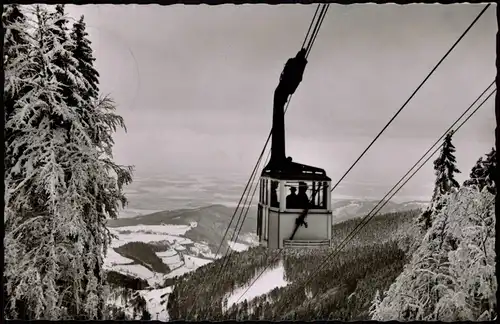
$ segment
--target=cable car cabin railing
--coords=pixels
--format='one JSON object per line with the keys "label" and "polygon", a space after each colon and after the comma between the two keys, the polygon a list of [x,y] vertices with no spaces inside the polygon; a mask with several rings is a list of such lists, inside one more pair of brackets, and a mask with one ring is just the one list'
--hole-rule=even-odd
{"label": "cable car cabin railing", "polygon": [[286,248],[311,248],[326,247],[330,247],[331,245],[331,240],[283,240],[283,247]]}

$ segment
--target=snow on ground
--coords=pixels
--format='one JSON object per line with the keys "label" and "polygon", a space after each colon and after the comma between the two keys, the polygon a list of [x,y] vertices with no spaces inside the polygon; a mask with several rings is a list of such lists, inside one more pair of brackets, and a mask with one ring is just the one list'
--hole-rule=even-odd
{"label": "snow on ground", "polygon": [[184,256],[185,264],[186,268],[193,270],[194,270],[202,266],[212,262],[212,260],[200,258],[188,255],[186,255]]}
{"label": "snow on ground", "polygon": [[170,249],[166,251],[156,252],[156,255],[161,258],[165,257],[166,258],[178,256],[178,252],[174,249]]}
{"label": "snow on ground", "polygon": [[235,242],[228,240],[227,242],[231,249],[237,252],[241,252],[246,250],[250,247],[248,245],[240,243]]}
{"label": "snow on ground", "polygon": [[174,246],[175,250],[180,251],[184,251],[186,250],[186,246],[185,248],[184,246],[180,244],[177,244]]}
{"label": "snow on ground", "polygon": [[193,253],[198,254],[200,254],[205,257],[210,259],[214,259],[217,257],[216,256],[211,250],[207,242],[203,242],[199,243],[196,242],[195,241],[194,246],[190,247],[190,251]]}
{"label": "snow on ground", "polygon": [[174,249],[169,249],[168,251],[158,252],[157,251],[156,255],[161,258],[164,264],[168,265],[170,269],[175,269],[184,264],[178,252]]}
{"label": "snow on ground", "polygon": [[256,233],[246,233],[241,235],[240,234],[239,239],[242,241],[251,246],[255,246],[259,244],[259,239]]}
{"label": "snow on ground", "polygon": [[186,225],[135,225],[133,226],[126,226],[114,228],[117,232],[131,232],[135,233],[139,232],[151,234],[167,234],[179,236],[179,235],[183,235],[193,227]]}
{"label": "snow on ground", "polygon": [[245,300],[249,301],[256,297],[267,293],[277,287],[284,287],[289,283],[284,280],[284,268],[282,262],[278,266],[273,269],[270,269],[264,272],[256,282],[248,289],[248,285],[256,279],[254,278],[245,286],[237,289],[227,297],[228,302],[227,304],[229,308],[234,304],[238,303],[239,304]]}
{"label": "snow on ground", "polygon": [[132,242],[158,242],[165,241],[176,245],[189,244],[194,243],[189,239],[179,235],[183,235],[193,227],[186,225],[136,225],[134,226],[127,226],[112,228],[110,228],[110,231],[118,236],[118,239],[114,239],[112,242],[112,247],[117,247]]}
{"label": "snow on ground", "polygon": [[177,277],[189,272],[193,271],[202,266],[211,262],[213,261],[209,259],[205,259],[197,257],[190,255],[184,254],[184,265],[172,271],[165,276],[165,278],[172,278]]}
{"label": "snow on ground", "polygon": [[[132,218],[136,217],[150,214],[162,211],[160,210],[140,209],[131,209],[127,208],[119,211],[118,219],[119,218]],[[126,191],[127,195],[131,195],[140,194],[140,192],[132,190],[128,192],[127,193]]]}
{"label": "snow on ground", "polygon": [[172,287],[167,287],[165,288],[149,290],[142,290],[141,294],[145,299],[147,304],[147,308],[151,315],[152,320],[157,320],[165,322],[169,320],[169,315],[167,309],[167,304],[168,296],[172,291]]}
{"label": "snow on ground", "polygon": [[118,247],[126,244],[132,242],[154,242],[167,241],[172,244],[187,244],[194,243],[189,239],[177,236],[164,234],[147,234],[139,232],[133,232],[125,234],[117,231],[122,228],[115,228],[111,230],[111,231],[118,235],[118,239],[114,239],[111,244],[112,247]]}
{"label": "snow on ground", "polygon": [[354,201],[349,204],[345,206],[336,208],[332,211],[332,215],[335,216],[337,216],[341,214],[352,214],[356,212],[362,206],[360,202],[359,202]]}
{"label": "snow on ground", "polygon": [[134,277],[141,278],[147,280],[148,284],[154,287],[157,284],[162,284],[164,280],[164,274],[153,272],[147,268],[142,265],[134,264],[130,265],[116,265],[112,267],[112,270],[124,274],[130,275]]}
{"label": "snow on ground", "polygon": [[130,263],[134,262],[133,260],[122,256],[112,249],[114,248],[108,247],[107,253],[104,262],[104,266],[106,266],[110,267],[116,265],[130,264]]}

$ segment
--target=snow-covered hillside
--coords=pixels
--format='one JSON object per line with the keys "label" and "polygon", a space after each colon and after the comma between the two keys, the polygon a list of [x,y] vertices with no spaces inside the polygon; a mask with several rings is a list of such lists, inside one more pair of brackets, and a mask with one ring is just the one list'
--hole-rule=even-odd
{"label": "snow-covered hillside", "polygon": [[[196,227],[196,222],[189,225],[144,225],[128,226],[112,228],[109,230],[118,238],[113,240],[106,257],[105,262],[105,268],[147,280],[152,287],[161,279],[168,278],[172,278],[193,270],[217,258],[221,257],[221,253],[216,256],[208,246],[207,242],[196,242],[184,236],[189,230]],[[115,249],[126,244],[132,242],[139,242],[148,243],[160,250],[156,254],[172,271],[162,277],[141,265],[134,264],[133,260],[125,257],[116,252]],[[232,250],[237,251],[243,251],[256,244],[256,238],[252,234],[247,234],[242,237],[245,243],[227,241]]]}
{"label": "snow-covered hillside", "polygon": [[[189,225],[143,225],[127,226],[110,228],[110,232],[118,237],[113,240],[111,245],[108,249],[104,266],[105,270],[110,270],[133,277],[146,280],[152,288],[147,290],[139,290],[140,294],[146,299],[148,309],[154,319],[164,321],[168,319],[165,303],[173,287],[160,288],[164,283],[166,279],[171,279],[195,270],[204,265],[213,261],[213,259],[221,257],[221,252],[216,257],[206,242],[195,242],[184,235],[197,226],[196,222],[191,221]],[[132,242],[148,243],[157,250],[156,256],[171,270],[167,273],[156,272],[130,258],[125,257],[115,250]],[[233,251],[244,251],[256,243],[254,235],[246,233],[241,236],[244,243],[227,241]],[[124,301],[119,297],[110,301],[114,304],[123,306]]]}
{"label": "snow-covered hillside", "polygon": [[[225,301],[227,301],[227,307],[229,308],[233,305],[242,303],[246,300],[249,301],[256,297],[266,294],[275,288],[287,286],[288,282],[284,278],[284,268],[281,262],[277,267],[267,270],[261,275],[254,278],[244,286],[240,287],[230,294],[226,295]],[[224,304],[222,308],[226,308]]]}

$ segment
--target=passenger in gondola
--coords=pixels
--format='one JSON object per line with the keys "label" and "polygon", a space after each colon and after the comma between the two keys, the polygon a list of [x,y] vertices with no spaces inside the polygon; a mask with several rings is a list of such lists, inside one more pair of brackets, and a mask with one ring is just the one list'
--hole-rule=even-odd
{"label": "passenger in gondola", "polygon": [[278,182],[271,181],[271,207],[274,207],[279,208],[279,204],[277,194]]}
{"label": "passenger in gondola", "polygon": [[290,186],[290,193],[286,198],[286,208],[289,209],[295,209],[297,205],[297,199],[296,188],[292,186],[291,188]]}
{"label": "passenger in gondola", "polygon": [[299,185],[299,192],[297,196],[297,208],[299,208],[304,209],[309,208],[310,203],[309,198],[307,194],[308,185],[304,182],[300,182]]}

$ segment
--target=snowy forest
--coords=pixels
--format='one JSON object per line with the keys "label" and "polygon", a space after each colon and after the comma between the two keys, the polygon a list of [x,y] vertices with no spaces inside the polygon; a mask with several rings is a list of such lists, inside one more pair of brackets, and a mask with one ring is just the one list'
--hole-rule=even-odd
{"label": "snowy forest", "polygon": [[[172,319],[253,320],[367,320],[430,321],[495,320],[496,316],[495,235],[495,216],[494,212],[496,159],[496,153],[494,149],[479,159],[471,171],[469,179],[460,185],[454,176],[461,171],[456,167],[455,148],[452,142],[453,132],[445,136],[439,156],[434,161],[436,180],[431,202],[426,210],[378,215],[335,256],[327,261],[327,266],[316,272],[329,254],[330,250],[286,251],[281,259],[275,257],[279,251],[267,251],[259,246],[243,253],[231,253],[224,272],[220,273],[221,259],[182,277],[169,297],[168,309]],[[283,263],[287,286],[276,288],[269,293],[229,306],[227,296],[248,283],[266,267],[275,267],[279,262]],[[362,219],[352,219],[333,226],[333,235],[336,247]]]}
{"label": "snowy forest", "polygon": [[[116,219],[119,211],[127,202],[123,188],[132,181],[133,167],[116,163],[113,159],[113,134],[125,125],[112,98],[100,92],[99,74],[94,65],[95,60],[83,16],[77,20],[65,14],[64,7],[4,5],[2,17],[4,32],[4,136],[5,154],[4,265],[3,282],[4,314],[7,319],[43,320],[96,320],[151,319],[144,299],[136,292],[146,283],[104,270],[103,261],[113,236],[106,225],[108,219]],[[291,250],[278,257],[278,252],[256,247],[214,261],[164,283],[163,287],[174,287],[165,305],[171,320],[372,320],[427,321],[495,320],[497,316],[495,261],[495,206],[497,167],[497,157],[494,148],[478,159],[464,183],[456,181],[458,170],[452,131],[444,139],[439,154],[434,161],[435,179],[434,191],[429,193],[430,203],[426,209],[378,215],[316,274],[330,250]],[[267,266],[272,267],[283,263],[287,285],[241,303],[228,305],[228,294],[246,285]],[[362,220],[357,217],[333,226],[334,247],[338,245]],[[127,299],[135,311],[131,316],[110,301],[119,298]],[[158,258],[151,253],[143,257],[152,263]],[[137,246],[130,245],[122,248],[123,254]],[[224,272],[219,271],[223,261],[227,263]]]}

